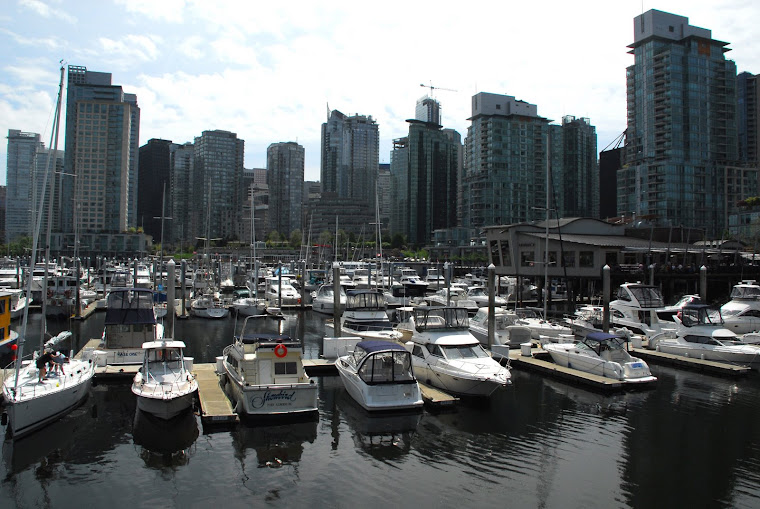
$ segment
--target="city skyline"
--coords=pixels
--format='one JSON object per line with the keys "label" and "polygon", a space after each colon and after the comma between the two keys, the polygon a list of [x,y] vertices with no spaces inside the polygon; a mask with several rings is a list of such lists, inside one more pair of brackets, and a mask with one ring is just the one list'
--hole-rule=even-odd
{"label": "city skyline", "polygon": [[[294,141],[305,147],[305,180],[320,180],[320,130],[330,108],[349,114],[372,115],[380,127],[380,163],[388,163],[393,140],[405,136],[417,99],[427,91],[419,83],[457,90],[434,93],[442,106],[442,124],[463,134],[467,131],[471,97],[478,92],[507,94],[538,106],[538,114],[559,124],[564,114],[588,118],[597,129],[599,151],[613,141],[626,127],[625,69],[634,63],[627,46],[633,42],[633,18],[644,10],[656,9],[687,17],[691,25],[711,29],[714,38],[728,42],[738,72],[760,73],[760,42],[752,37],[754,21],[760,18],[760,7],[747,0],[713,2],[710,7],[681,1],[619,2],[613,9],[605,2],[556,3],[521,6],[519,12],[504,6],[439,6],[389,5],[371,13],[354,4],[276,6],[227,3],[121,1],[95,5],[71,4],[59,1],[21,0],[8,5],[0,16],[0,38],[6,50],[0,85],[0,130],[16,129],[39,133],[47,146],[57,86],[58,60],[111,74],[127,93],[137,94],[142,112],[139,145],[155,137],[183,144],[205,131],[218,129],[235,132],[245,143],[245,168],[266,166],[266,148],[272,143]],[[429,32],[418,27],[436,27],[438,47],[431,46]],[[0,143],[2,164],[6,165],[6,145]],[[6,171],[0,170],[0,184],[6,184]]]}

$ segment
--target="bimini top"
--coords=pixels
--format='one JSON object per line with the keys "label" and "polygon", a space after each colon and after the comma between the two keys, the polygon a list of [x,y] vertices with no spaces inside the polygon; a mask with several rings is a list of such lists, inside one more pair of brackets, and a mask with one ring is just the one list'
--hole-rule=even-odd
{"label": "bimini top", "polygon": [[370,353],[381,351],[398,350],[407,351],[401,344],[393,342],[388,341],[374,340],[369,341],[364,341],[357,343],[356,347],[362,348],[365,352]]}
{"label": "bimini top", "polygon": [[157,324],[154,309],[154,291],[144,288],[114,288],[109,291],[105,320],[105,325],[134,324]]}
{"label": "bimini top", "polygon": [[602,332],[591,332],[586,335],[586,339],[590,341],[605,342],[614,339],[624,339],[618,335],[610,333]]}
{"label": "bimini top", "polygon": [[267,343],[289,343],[295,341],[288,336],[280,334],[270,333],[253,333],[249,334],[244,334],[235,337],[244,344]]}

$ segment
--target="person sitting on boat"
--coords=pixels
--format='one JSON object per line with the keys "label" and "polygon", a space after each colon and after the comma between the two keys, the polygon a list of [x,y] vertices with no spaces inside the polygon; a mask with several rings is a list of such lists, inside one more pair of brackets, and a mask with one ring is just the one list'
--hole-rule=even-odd
{"label": "person sitting on boat", "polygon": [[47,366],[50,363],[55,364],[52,352],[46,350],[45,353],[36,359],[36,364],[39,373],[38,380],[40,383],[47,378],[46,375],[48,369]]}
{"label": "person sitting on boat", "polygon": [[66,357],[61,351],[56,351],[52,357],[53,363],[53,367],[56,373],[60,370],[60,374],[66,375],[63,369],[63,365],[66,361]]}

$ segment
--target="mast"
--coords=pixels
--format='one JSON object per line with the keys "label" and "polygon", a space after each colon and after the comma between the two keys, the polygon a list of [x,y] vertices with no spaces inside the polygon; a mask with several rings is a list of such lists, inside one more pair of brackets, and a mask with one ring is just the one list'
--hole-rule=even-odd
{"label": "mast", "polygon": [[[50,166],[51,156],[57,153],[60,118],[65,68],[61,64],[60,71],[60,78],[56,110],[54,117],[54,126],[51,132],[51,145],[54,145],[54,152],[48,152],[45,172],[41,189],[41,194],[39,202],[39,212],[36,218],[36,223],[33,235],[33,243],[30,260],[30,271],[26,286],[26,296],[28,300],[31,295],[31,291],[33,279],[33,269],[36,263],[36,257],[41,226],[42,210],[44,201],[44,195],[50,173]],[[21,333],[18,340],[18,351],[15,369],[15,376],[14,395],[17,388],[19,373],[23,357],[23,349],[27,332],[29,309],[28,304],[24,310]],[[52,215],[54,179],[51,179],[51,190],[50,203],[48,209],[49,219]],[[43,293],[43,299],[47,299],[47,260],[46,258]],[[48,225],[48,238],[46,252],[49,257],[49,241],[50,219]],[[43,324],[45,323],[44,306],[45,300],[43,300]],[[44,344],[44,324],[41,348]]]}

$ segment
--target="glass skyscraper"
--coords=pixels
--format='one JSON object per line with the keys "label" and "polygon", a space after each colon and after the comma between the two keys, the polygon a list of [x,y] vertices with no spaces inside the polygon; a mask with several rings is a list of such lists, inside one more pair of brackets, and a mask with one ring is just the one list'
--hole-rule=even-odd
{"label": "glass skyscraper", "polygon": [[294,142],[272,143],[267,150],[267,174],[269,193],[269,228],[287,237],[295,230],[303,230],[303,197],[305,158],[304,147]]}
{"label": "glass skyscraper", "polygon": [[726,167],[738,160],[736,64],[725,58],[728,43],[713,39],[709,30],[688,25],[688,18],[651,9],[634,19],[634,42],[629,46],[635,63],[627,69],[627,127],[625,149],[625,163],[618,173],[618,214],[648,215],[661,226],[682,226],[704,228],[708,236],[717,235],[727,226],[724,189]]}
{"label": "glass skyscraper", "polygon": [[[19,237],[32,236],[32,210],[33,206],[32,191],[32,185],[37,151],[42,149],[44,145],[39,134],[10,129],[8,132],[6,185],[7,189],[5,214],[6,220],[6,243],[10,242]],[[51,165],[51,175],[54,168]]]}

